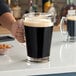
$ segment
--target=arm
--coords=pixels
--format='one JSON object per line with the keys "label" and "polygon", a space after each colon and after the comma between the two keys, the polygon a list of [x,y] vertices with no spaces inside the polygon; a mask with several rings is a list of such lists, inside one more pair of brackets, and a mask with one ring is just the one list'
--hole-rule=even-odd
{"label": "arm", "polygon": [[9,7],[5,4],[4,0],[0,0],[0,24],[2,24],[2,26],[3,26],[9,30],[10,31],[11,31],[11,27],[12,23],[16,21],[12,14],[11,15]]}
{"label": "arm", "polygon": [[8,29],[16,39],[20,42],[24,42],[24,32],[22,24],[22,22],[18,21],[16,21],[14,17],[10,12],[9,7],[5,4],[3,0],[0,0],[0,24],[2,24],[2,26]]}
{"label": "arm", "polygon": [[16,23],[16,21],[12,14],[8,12],[6,13],[4,13],[4,14],[0,16],[0,22],[2,25],[2,26],[6,28],[10,31],[11,31],[12,25],[15,21]]}
{"label": "arm", "polygon": [[0,23],[1,23],[3,27],[7,28],[11,33],[18,41],[22,43],[25,42],[24,37],[24,31],[22,23],[22,21],[16,21],[12,14],[8,12],[6,13],[4,13],[4,14],[0,16]]}

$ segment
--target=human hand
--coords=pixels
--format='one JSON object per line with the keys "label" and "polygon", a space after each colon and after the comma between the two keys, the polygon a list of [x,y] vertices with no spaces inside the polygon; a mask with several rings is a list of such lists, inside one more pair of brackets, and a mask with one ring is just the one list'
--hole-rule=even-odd
{"label": "human hand", "polygon": [[24,30],[23,21],[21,20],[19,20],[15,22],[12,24],[12,33],[11,31],[12,34],[19,42],[24,43],[25,41],[24,34]]}

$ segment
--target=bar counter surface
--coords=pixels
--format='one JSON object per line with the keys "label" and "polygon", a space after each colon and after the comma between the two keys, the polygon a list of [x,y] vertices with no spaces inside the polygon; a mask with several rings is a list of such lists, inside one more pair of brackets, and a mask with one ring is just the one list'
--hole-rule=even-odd
{"label": "bar counter surface", "polygon": [[[60,32],[58,31],[57,31],[53,32],[53,34],[51,48],[50,57],[50,61],[45,63],[39,63],[27,62],[25,61],[26,57],[26,47],[25,47],[21,45],[23,44],[21,44],[15,40],[14,41],[4,42],[5,43],[11,44],[13,47],[8,51],[7,52],[5,55],[1,56],[0,57],[0,76],[23,76],[36,75],[34,76],[38,75],[51,74],[49,75],[53,74],[68,73],[72,72],[76,72],[76,42],[66,42],[66,37],[62,36]],[[9,34],[1,34],[4,35],[11,35]],[[25,45],[26,46],[26,43],[24,43]]]}

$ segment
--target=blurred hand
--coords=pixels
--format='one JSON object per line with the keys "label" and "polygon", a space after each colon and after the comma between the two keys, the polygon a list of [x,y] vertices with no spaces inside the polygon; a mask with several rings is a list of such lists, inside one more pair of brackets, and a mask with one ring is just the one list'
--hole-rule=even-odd
{"label": "blurred hand", "polygon": [[18,21],[13,23],[12,28],[12,34],[18,41],[22,43],[25,42],[24,33],[24,28],[22,20],[18,20]]}

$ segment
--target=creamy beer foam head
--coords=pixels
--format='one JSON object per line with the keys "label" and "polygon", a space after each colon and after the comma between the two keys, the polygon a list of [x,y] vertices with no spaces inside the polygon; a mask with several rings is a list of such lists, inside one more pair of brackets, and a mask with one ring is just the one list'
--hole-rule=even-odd
{"label": "creamy beer foam head", "polygon": [[68,16],[67,19],[69,20],[76,21],[76,16]]}
{"label": "creamy beer foam head", "polygon": [[44,17],[39,16],[37,17],[26,17],[24,21],[24,26],[35,27],[46,27],[53,26],[53,22],[49,19],[44,18]]}

